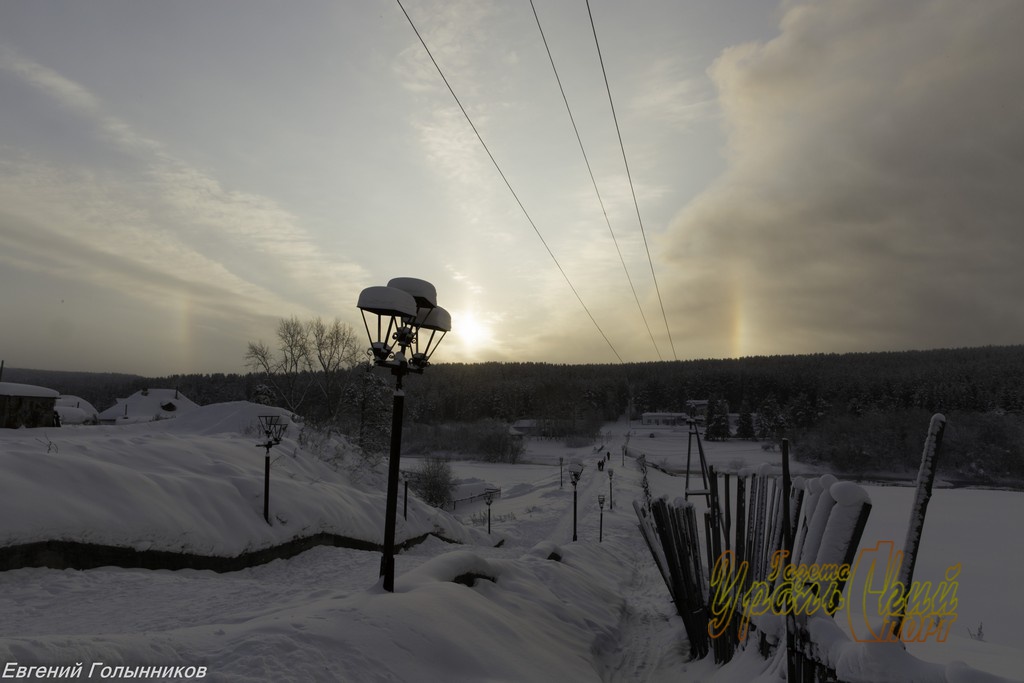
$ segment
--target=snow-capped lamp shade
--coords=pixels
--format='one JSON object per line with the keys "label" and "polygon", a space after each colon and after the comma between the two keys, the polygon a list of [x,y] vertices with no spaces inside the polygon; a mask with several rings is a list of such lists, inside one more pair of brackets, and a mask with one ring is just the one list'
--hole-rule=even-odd
{"label": "snow-capped lamp shade", "polygon": [[451,319],[448,311],[439,306],[428,309],[421,309],[414,323],[417,330],[414,340],[414,351],[411,363],[415,368],[421,370],[429,364],[429,360],[446,334],[451,328]]}
{"label": "snow-capped lamp shade", "polygon": [[[375,361],[381,363],[386,362],[393,352],[393,348],[391,344],[392,336],[405,326],[406,321],[415,319],[418,311],[416,299],[408,292],[398,288],[387,286],[374,286],[365,289],[360,293],[357,305],[361,312]],[[367,314],[376,318],[374,326],[370,326]]]}
{"label": "snow-capped lamp shade", "polygon": [[437,306],[436,288],[429,282],[420,279],[407,277],[398,277],[390,280],[387,286],[393,288],[401,290],[411,295],[414,299],[418,309],[433,308]]}

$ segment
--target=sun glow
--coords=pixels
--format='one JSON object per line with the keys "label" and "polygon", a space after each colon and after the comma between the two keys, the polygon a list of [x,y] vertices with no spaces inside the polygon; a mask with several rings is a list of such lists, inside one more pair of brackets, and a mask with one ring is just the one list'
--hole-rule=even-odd
{"label": "sun glow", "polygon": [[463,311],[452,315],[452,329],[451,334],[453,338],[458,341],[465,354],[471,359],[477,357],[484,351],[485,347],[493,342],[491,326],[474,311]]}

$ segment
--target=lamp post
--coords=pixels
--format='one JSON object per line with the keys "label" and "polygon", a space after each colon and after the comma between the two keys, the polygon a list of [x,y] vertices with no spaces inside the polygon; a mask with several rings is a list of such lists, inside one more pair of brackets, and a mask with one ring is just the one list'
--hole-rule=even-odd
{"label": "lamp post", "polygon": [[570,471],[570,477],[573,488],[573,542],[577,541],[577,485],[582,474],[583,466],[579,464],[573,467]]}
{"label": "lamp post", "polygon": [[598,494],[598,500],[600,508],[599,529],[599,543],[602,542],[603,536],[603,510],[605,499],[604,494]]}
{"label": "lamp post", "polygon": [[287,425],[281,421],[281,415],[266,415],[258,417],[261,429],[264,433],[266,441],[255,446],[266,448],[265,457],[264,505],[264,520],[269,524],[269,499],[270,465],[269,453],[271,448],[281,442],[281,438]]}
{"label": "lamp post", "polygon": [[609,507],[610,511],[613,510],[613,499],[612,484],[613,476],[614,472],[612,468],[608,468],[609,486]]}
{"label": "lamp post", "polygon": [[404,393],[402,385],[403,377],[410,372],[420,374],[429,364],[429,359],[451,327],[450,314],[436,304],[436,289],[428,282],[413,278],[393,278],[387,285],[366,288],[360,293],[357,305],[361,312],[370,344],[368,354],[375,365],[388,368],[396,378],[396,387],[394,392],[383,554],[380,571],[385,591],[393,592],[394,580],[394,550]]}
{"label": "lamp post", "polygon": [[498,490],[490,488],[485,490],[485,502],[487,506],[487,514],[488,534],[491,535],[491,505],[492,505],[494,496],[497,491]]}

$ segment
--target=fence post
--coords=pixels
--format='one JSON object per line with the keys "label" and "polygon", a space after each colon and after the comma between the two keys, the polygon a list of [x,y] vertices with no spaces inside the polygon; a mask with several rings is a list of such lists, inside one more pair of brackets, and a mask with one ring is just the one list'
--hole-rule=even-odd
{"label": "fence post", "polygon": [[[937,457],[940,449],[946,423],[945,416],[938,413],[932,416],[924,446],[921,463],[917,479],[917,488],[903,551],[903,563],[898,580],[908,591],[911,585],[927,509],[930,499],[936,471]],[[901,609],[892,625],[891,633],[898,638],[901,633],[905,616],[904,609]]]}

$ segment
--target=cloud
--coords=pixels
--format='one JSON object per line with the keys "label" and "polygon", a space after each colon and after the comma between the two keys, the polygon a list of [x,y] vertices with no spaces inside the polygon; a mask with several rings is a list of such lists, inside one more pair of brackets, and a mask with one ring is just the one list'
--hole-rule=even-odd
{"label": "cloud", "polygon": [[693,77],[691,69],[679,59],[670,57],[653,60],[645,65],[638,77],[635,95],[628,104],[638,114],[648,116],[656,120],[666,122],[678,129],[689,129],[695,122],[711,118],[717,114],[712,86],[707,80]]}
{"label": "cloud", "polygon": [[[228,307],[237,315],[278,308],[282,315],[322,309],[332,310],[338,299],[350,298],[365,278],[361,266],[325,252],[296,216],[270,198],[225,187],[215,176],[176,157],[165,145],[136,131],[131,124],[108,111],[103,101],[85,87],[5,46],[0,52],[0,67],[47,96],[72,115],[69,125],[79,135],[84,130],[98,130],[108,144],[132,160],[132,169],[56,163],[12,147],[0,167],[4,211],[30,221],[50,240],[51,249],[36,252],[33,262],[24,264],[38,271],[68,269],[67,254],[74,254],[73,263],[107,259],[105,268],[72,268],[66,271],[144,299],[150,296],[149,285],[164,278],[193,280],[197,285],[189,289],[212,310],[225,309],[224,297],[235,297],[236,303]],[[31,242],[22,234],[20,243],[27,249]]]}
{"label": "cloud", "polygon": [[661,247],[667,262],[670,320],[706,320],[708,333],[688,337],[687,356],[928,347],[1020,342],[1024,333],[1024,311],[1017,302],[1024,280],[1019,260],[1024,241],[1020,225],[1024,202],[1024,90],[1018,86],[1024,48],[1015,28],[1024,25],[1024,5],[1014,1],[963,4],[951,2],[827,2],[790,5],[775,39],[726,49],[712,67],[728,138],[728,171],[677,215]]}

